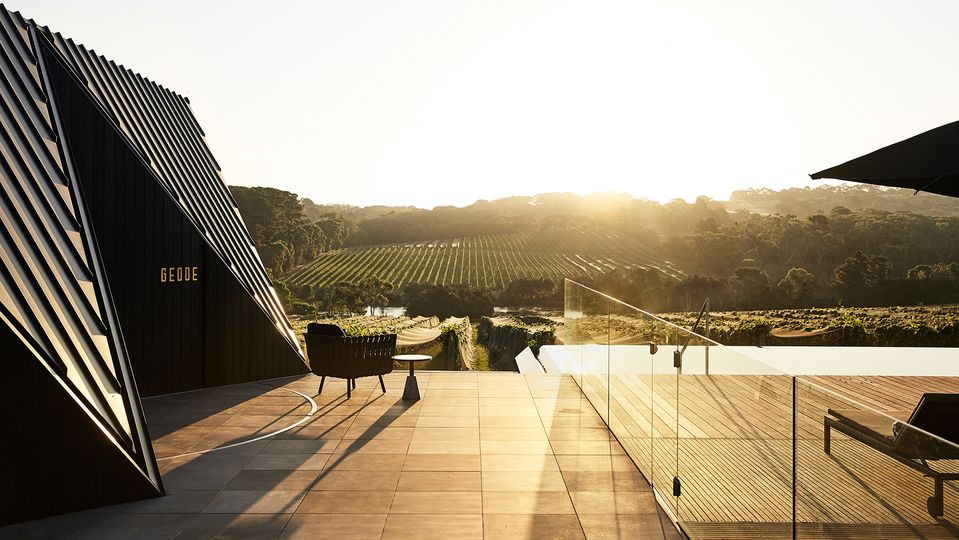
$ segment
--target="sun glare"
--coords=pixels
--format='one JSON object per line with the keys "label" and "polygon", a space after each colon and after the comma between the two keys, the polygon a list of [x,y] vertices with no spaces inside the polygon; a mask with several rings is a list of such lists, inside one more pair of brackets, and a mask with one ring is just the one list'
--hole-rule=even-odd
{"label": "sun glare", "polygon": [[[458,205],[520,193],[622,191],[658,200],[705,195],[723,200],[735,188],[809,185],[808,173],[959,116],[959,78],[949,53],[959,45],[947,22],[959,16],[955,3],[931,3],[921,12],[893,3],[813,1],[795,5],[742,1],[721,4],[699,0],[632,2],[547,1],[454,3],[432,0],[399,3],[289,2],[266,11],[229,4],[231,25],[218,24],[223,3],[189,4],[190,19],[184,22],[173,7],[88,5],[60,0],[28,6],[53,26],[65,21],[94,40],[87,45],[119,50],[190,98],[195,112],[209,124],[208,139],[227,165],[225,176],[232,185],[280,185],[313,200],[351,204]],[[151,23],[132,33],[123,25],[105,24],[120,7]],[[170,24],[185,30],[177,39],[155,47]]]}

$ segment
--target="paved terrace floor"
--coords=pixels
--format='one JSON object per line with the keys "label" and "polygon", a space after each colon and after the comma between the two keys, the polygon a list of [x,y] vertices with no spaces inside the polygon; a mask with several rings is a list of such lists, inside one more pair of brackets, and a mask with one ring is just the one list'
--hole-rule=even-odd
{"label": "paved terrace floor", "polygon": [[[0,537],[111,538],[305,537],[312,538],[620,538],[643,539],[679,538],[669,520],[661,514],[647,482],[569,376],[527,376],[511,373],[417,372],[423,400],[411,405],[400,400],[406,372],[386,375],[387,394],[382,394],[375,378],[359,379],[351,400],[346,400],[344,380],[328,379],[323,395],[316,396],[318,377],[310,376],[225,387],[148,399],[143,401],[168,496],[45,519],[0,529]],[[251,442],[241,443],[286,428],[284,432]],[[312,405],[305,395],[314,400],[319,410],[309,416]]]}

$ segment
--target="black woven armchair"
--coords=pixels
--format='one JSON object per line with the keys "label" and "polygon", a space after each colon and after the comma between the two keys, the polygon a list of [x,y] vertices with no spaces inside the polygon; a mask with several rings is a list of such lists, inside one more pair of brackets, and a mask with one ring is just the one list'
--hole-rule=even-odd
{"label": "black woven armchair", "polygon": [[[322,392],[326,376],[347,379],[347,398],[351,398],[351,390],[356,387],[355,379],[361,377],[378,376],[384,394],[386,390],[382,375],[390,373],[393,367],[392,357],[396,349],[396,334],[367,336],[324,335],[336,333],[327,328],[323,328],[323,334],[309,332],[314,329],[309,327],[305,338],[312,372],[321,377],[318,394]],[[326,327],[331,325],[316,325]]]}

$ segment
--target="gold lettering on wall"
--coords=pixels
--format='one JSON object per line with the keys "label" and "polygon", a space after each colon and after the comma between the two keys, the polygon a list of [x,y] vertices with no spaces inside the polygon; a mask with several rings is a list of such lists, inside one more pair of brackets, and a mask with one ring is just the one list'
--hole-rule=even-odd
{"label": "gold lettering on wall", "polygon": [[163,283],[188,282],[198,282],[198,266],[175,266],[173,267],[160,267],[160,282]]}

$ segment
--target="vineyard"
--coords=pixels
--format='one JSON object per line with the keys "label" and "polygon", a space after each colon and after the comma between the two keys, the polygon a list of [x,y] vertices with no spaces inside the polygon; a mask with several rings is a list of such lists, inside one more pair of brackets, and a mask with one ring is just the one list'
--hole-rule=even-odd
{"label": "vineyard", "polygon": [[[304,339],[308,324],[312,322],[331,324],[338,326],[351,336],[362,336],[382,334],[397,334],[396,352],[400,354],[426,354],[434,358],[418,367],[424,369],[480,369],[489,370],[489,365],[484,348],[477,345],[470,318],[449,318],[441,322],[437,317],[410,317],[368,316],[361,316],[321,318],[291,316],[291,323],[304,351],[308,350]],[[452,344],[443,337],[447,331],[451,331],[457,336],[455,353],[450,353],[446,345]],[[394,366],[397,370],[408,367],[397,362]]]}
{"label": "vineyard", "polygon": [[676,278],[684,274],[669,262],[650,255],[648,250],[638,242],[615,233],[565,229],[524,233],[491,235],[404,244],[370,246],[335,250],[321,255],[314,261],[294,271],[288,280],[290,284],[321,286],[342,282],[356,282],[370,276],[385,279],[400,287],[409,284],[461,285],[485,289],[502,287],[514,280],[525,278],[544,278],[555,279],[588,277],[620,269],[637,267],[656,268]]}
{"label": "vineyard", "polygon": [[343,329],[348,335],[357,336],[373,335],[385,333],[393,333],[400,334],[408,330],[421,329],[432,329],[440,326],[440,321],[435,317],[407,317],[371,316],[361,315],[356,316],[322,319],[316,319],[309,317],[290,316],[290,322],[296,334],[301,335],[305,333],[309,323],[314,322],[334,324]]}
{"label": "vineyard", "polygon": [[[779,345],[933,347],[956,347],[959,343],[959,305],[941,305],[937,306],[909,306],[793,309],[716,312],[710,314],[710,338],[726,345]],[[695,323],[696,313],[669,313],[660,315],[664,319],[685,328],[691,327]],[[644,325],[634,317],[620,317],[617,323],[622,334],[638,335],[635,327]]]}

